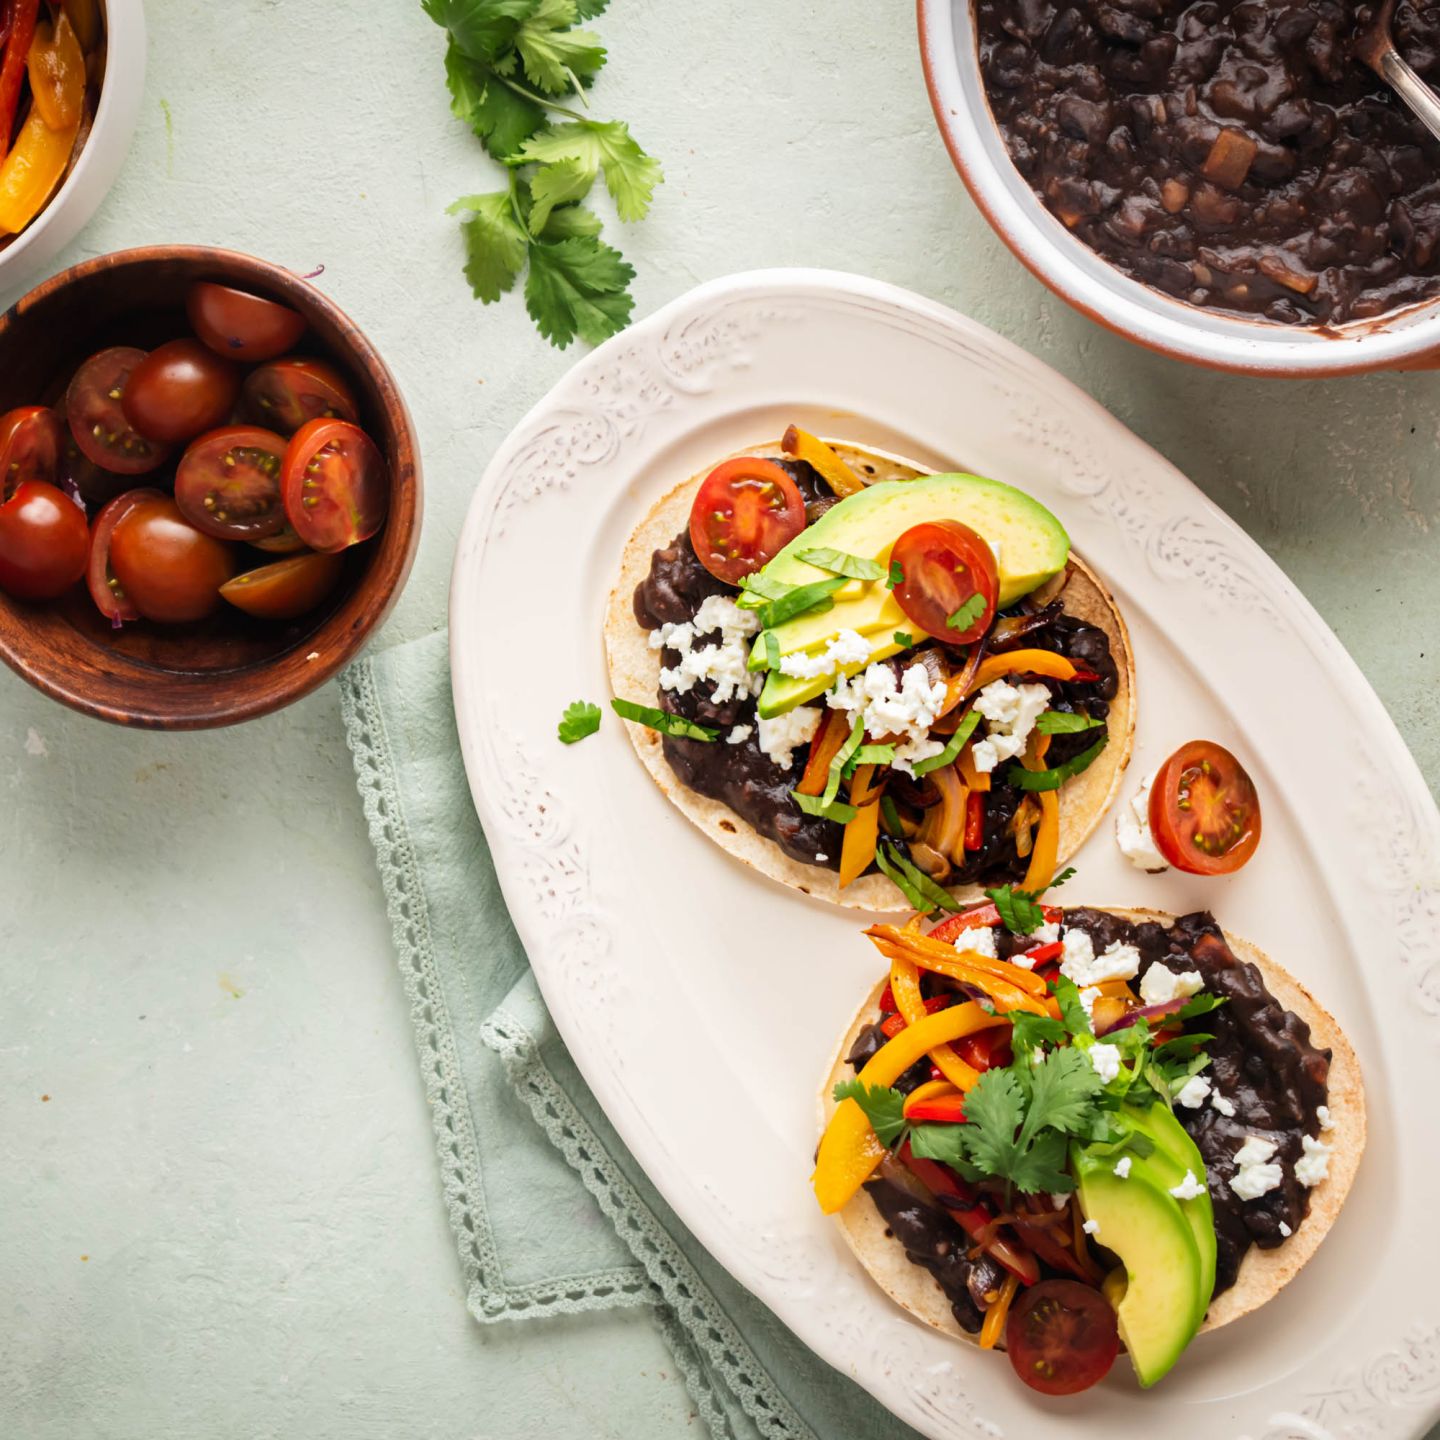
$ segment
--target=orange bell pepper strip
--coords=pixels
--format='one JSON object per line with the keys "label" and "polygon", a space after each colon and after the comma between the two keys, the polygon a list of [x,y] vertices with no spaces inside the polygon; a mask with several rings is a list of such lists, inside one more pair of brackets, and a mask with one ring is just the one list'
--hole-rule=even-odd
{"label": "orange bell pepper strip", "polygon": [[[835,1109],[821,1139],[812,1184],[823,1214],[835,1214],[855,1195],[887,1153],[860,1106],[848,1097]],[[861,1069],[857,1078],[867,1086],[891,1086],[911,1065],[937,1047],[1003,1021],[972,1001],[924,1017],[882,1046]]]}
{"label": "orange bell pepper strip", "polygon": [[14,147],[0,165],[0,233],[20,233],[46,204],[63,176],[79,130],[79,120],[69,130],[54,130],[47,125],[35,107],[23,127]]}
{"label": "orange bell pepper strip", "polygon": [[[1021,1010],[1038,1014],[1049,1013],[1045,1001],[1031,992],[1033,986],[1011,982],[992,973],[985,967],[1000,964],[970,952],[954,952],[950,958],[925,953],[923,957],[914,947],[914,941],[923,937],[906,936],[892,927],[876,926],[867,932],[883,955],[892,962],[898,953],[924,968],[961,981],[982,990],[1002,1012]],[[1026,973],[1027,981],[1042,983],[1038,977]]]}
{"label": "orange bell pepper strip", "polygon": [[998,653],[982,660],[966,690],[967,696],[981,690],[987,685],[1010,674],[1035,674],[1062,680],[1071,680],[1076,673],[1076,668],[1071,661],[1056,653],[1038,648],[1030,648]]}
{"label": "orange bell pepper strip", "polygon": [[83,109],[86,85],[85,58],[79,41],[68,17],[62,13],[57,24],[42,23],[38,25],[28,54],[28,70],[35,107],[50,129],[62,131],[70,129],[78,123]]}
{"label": "orange bell pepper strip", "polygon": [[[1033,798],[1039,802],[1041,817],[1032,841],[1032,848],[1023,888],[1033,894],[1039,894],[1049,886],[1054,877],[1057,865],[1060,834],[1060,817],[1058,792],[1051,790],[1033,792]],[[1022,759],[1024,767],[1033,771],[1043,768],[1051,737],[1037,732],[1034,742]]]}
{"label": "orange bell pepper strip", "polygon": [[855,818],[844,826],[839,872],[839,888],[844,889],[867,870],[875,856],[878,837],[880,802],[876,799],[858,808]]}
{"label": "orange bell pepper strip", "polygon": [[812,740],[802,778],[796,789],[798,793],[810,796],[822,796],[827,783],[830,764],[851,731],[852,722],[843,711],[827,709],[825,717]]}
{"label": "orange bell pepper strip", "polygon": [[[921,993],[918,970],[914,962],[900,951],[891,956],[890,984],[892,996],[901,1015],[909,1026],[916,1024],[926,1013]],[[948,1044],[929,1052],[929,1058],[946,1080],[962,1092],[968,1091],[979,1080],[979,1072],[959,1057]]]}
{"label": "orange bell pepper strip", "polygon": [[[1044,981],[1032,972],[1010,962],[992,958],[973,950],[967,950],[930,936],[909,934],[889,925],[877,924],[864,932],[889,958],[890,952],[885,946],[897,947],[920,968],[968,980],[971,976],[952,974],[957,965],[968,971],[978,971],[1034,996],[1041,997],[1048,993]],[[962,930],[956,941],[965,937]]]}
{"label": "orange bell pepper strip", "polygon": [[962,750],[957,762],[957,767],[966,786],[972,792],[988,792],[991,787],[991,772],[981,772],[976,769],[973,754],[974,742],[970,741]]}
{"label": "orange bell pepper strip", "polygon": [[925,1082],[904,1098],[903,1113],[909,1117],[915,1105],[923,1105],[931,1101],[959,1097],[963,1094],[950,1082],[943,1079]]}
{"label": "orange bell pepper strip", "polygon": [[979,1338],[980,1348],[993,1349],[1003,1334],[1010,1307],[1020,1282],[1013,1273],[1007,1273],[996,1300],[986,1311]]}
{"label": "orange bell pepper strip", "polygon": [[865,487],[862,479],[831,447],[814,435],[790,425],[781,440],[781,448],[786,454],[809,463],[824,479],[834,493],[842,498],[857,493]]}

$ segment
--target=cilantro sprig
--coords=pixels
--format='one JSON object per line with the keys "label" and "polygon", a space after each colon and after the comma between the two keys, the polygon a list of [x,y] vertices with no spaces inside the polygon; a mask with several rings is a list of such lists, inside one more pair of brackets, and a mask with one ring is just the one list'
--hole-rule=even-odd
{"label": "cilantro sprig", "polygon": [[718,729],[693,722],[682,716],[653,707],[642,705],[619,698],[612,698],[611,703],[612,709],[622,718],[642,725],[668,736],[708,742],[715,742],[720,734]]}
{"label": "cilantro sprig", "polygon": [[617,250],[601,241],[602,220],[581,203],[601,177],[622,222],[637,221],[646,215],[662,170],[619,121],[597,119],[560,101],[573,98],[588,111],[588,91],[608,56],[598,36],[578,24],[602,13],[608,0],[421,0],[425,12],[448,32],[445,68],[454,114],[474,131],[489,155],[509,168],[505,189],[462,197],[449,210],[462,216],[466,274],[476,298],[489,305],[511,290],[524,270],[526,308],[545,339],[563,350],[577,336],[594,345],[625,327],[634,305],[628,287],[635,273]]}
{"label": "cilantro sprig", "polygon": [[1083,715],[1051,710],[1040,715],[1035,723],[1036,731],[1043,734],[1064,734],[1077,733],[1102,726],[1104,721]]}
{"label": "cilantro sprig", "polygon": [[1109,736],[1107,731],[1092,745],[1071,759],[1056,767],[1038,771],[1029,770],[1018,764],[1011,765],[1006,774],[1006,781],[1017,788],[1028,791],[1049,791],[1058,789],[1066,780],[1084,771],[1095,761],[1108,744]]}
{"label": "cilantro sprig", "polygon": [[946,625],[948,629],[965,630],[969,628],[984,614],[987,607],[985,598],[977,592],[971,595],[959,608],[947,617]]}
{"label": "cilantro sprig", "polygon": [[602,713],[598,706],[590,702],[578,700],[567,706],[557,727],[559,740],[566,745],[572,744],[597,732],[600,726]]}

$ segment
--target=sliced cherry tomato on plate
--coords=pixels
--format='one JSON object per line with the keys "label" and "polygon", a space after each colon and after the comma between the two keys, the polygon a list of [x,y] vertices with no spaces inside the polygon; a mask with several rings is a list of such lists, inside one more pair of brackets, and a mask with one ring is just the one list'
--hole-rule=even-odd
{"label": "sliced cherry tomato on plate", "polygon": [[195,282],[187,293],[186,307],[189,320],[199,338],[217,354],[232,360],[253,363],[274,359],[293,347],[304,332],[307,323],[297,312],[277,303],[231,287],[209,282]]}
{"label": "sliced cherry tomato on plate", "polygon": [[281,489],[282,463],[286,448],[285,439],[272,431],[244,425],[220,427],[201,436],[187,448],[176,470],[175,500],[185,518],[201,531],[220,539],[255,541],[280,532],[286,521]]}
{"label": "sliced cherry tomato on plate", "polygon": [[334,588],[340,577],[345,562],[340,554],[307,553],[278,561],[240,574],[221,587],[220,593],[228,601],[247,614],[266,619],[286,620],[295,618],[316,608]]}
{"label": "sliced cherry tomato on plate", "polygon": [[131,347],[114,347],[95,354],[85,361],[72,379],[66,393],[65,405],[72,436],[83,453],[96,465],[115,474],[138,475],[157,468],[167,456],[171,447],[146,437],[132,427],[124,412],[123,399],[130,377],[146,356],[144,351]]}
{"label": "sliced cherry tomato on plate", "polygon": [[181,443],[221,424],[229,417],[239,394],[241,376],[237,367],[194,339],[178,339],[159,346],[135,366],[124,389],[122,406],[129,423],[141,434],[163,443]]}
{"label": "sliced cherry tomato on plate", "polygon": [[56,413],[47,407],[29,406],[11,410],[0,417],[0,488],[7,494],[21,483],[37,480],[51,485],[56,481],[61,451],[65,436],[64,426]]}
{"label": "sliced cherry tomato on plate", "polygon": [[1216,875],[1237,872],[1255,852],[1261,836],[1261,810],[1255,783],[1234,755],[1213,741],[1191,741],[1181,747],[1160,767],[1150,791],[1149,820],[1159,852],[1177,869],[1197,875]]}
{"label": "sliced cherry tomato on plate", "polygon": [[374,442],[358,427],[345,421],[318,419],[307,423],[291,438],[284,457],[283,486],[285,515],[302,541],[315,550],[331,554],[371,538],[383,525],[390,499],[386,464]]}
{"label": "sliced cherry tomato on plate", "polygon": [[91,532],[86,576],[87,586],[97,609],[116,626],[141,619],[140,613],[117,579],[110,564],[110,548],[115,526],[135,505],[149,501],[163,501],[167,498],[161,491],[149,488],[135,488],[117,496],[104,505],[96,518]]}
{"label": "sliced cherry tomato on plate", "polygon": [[90,535],[83,510],[55,485],[29,479],[18,484],[0,507],[0,589],[15,597],[25,599],[48,599],[60,595],[84,575]]}
{"label": "sliced cherry tomato on plate", "polygon": [[953,645],[970,645],[983,636],[994,618],[999,586],[994,551],[976,531],[956,520],[919,523],[903,533],[892,548],[892,561],[903,573],[892,594],[908,618],[928,634]]}
{"label": "sliced cherry tomato on plate", "polygon": [[767,459],[739,456],[716,467],[701,485],[692,506],[688,531],[698,559],[713,576],[732,585],[759,570],[805,528],[805,505],[797,486],[783,468]]}
{"label": "sliced cherry tomato on plate", "polygon": [[199,620],[210,614],[220,604],[219,588],[233,576],[235,565],[233,548],[189,524],[171,497],[159,495],[134,503],[116,520],[109,541],[109,565],[120,587],[142,616],[156,622],[177,623]]}
{"label": "sliced cherry tomato on plate", "polygon": [[1074,1280],[1044,1280],[1018,1296],[1006,1321],[1006,1349],[1014,1370],[1025,1384],[1046,1395],[1069,1395],[1088,1389],[1106,1376],[1118,1353],[1119,1340],[1115,1312],[1099,1290]]}
{"label": "sliced cherry tomato on plate", "polygon": [[286,435],[292,434],[312,419],[336,418],[355,423],[360,416],[352,388],[338,370],[326,361],[299,357],[286,357],[260,366],[245,380],[244,393],[247,412],[253,419]]}

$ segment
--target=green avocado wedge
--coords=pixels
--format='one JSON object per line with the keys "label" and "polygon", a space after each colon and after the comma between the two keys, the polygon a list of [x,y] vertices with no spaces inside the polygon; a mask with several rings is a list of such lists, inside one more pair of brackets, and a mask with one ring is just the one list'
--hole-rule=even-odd
{"label": "green avocado wedge", "polygon": [[[953,473],[876,483],[834,505],[776,555],[759,574],[774,587],[794,587],[833,577],[833,572],[800,557],[809,552],[828,549],[876,563],[888,574],[891,551],[897,539],[914,525],[948,519],[968,524],[997,551],[1000,609],[1008,608],[1064,568],[1069,556],[1069,537],[1058,519],[1034,498],[1009,485],[971,474]],[[818,653],[842,630],[855,631],[871,643],[866,665],[906,649],[893,638],[914,630],[884,579],[872,581],[851,580],[832,596],[833,604],[797,616],[773,628],[779,654]],[[832,682],[829,675],[797,679],[772,672],[759,699],[759,715],[769,719],[819,695]],[[757,667],[767,648],[761,635],[751,667]]]}
{"label": "green avocado wedge", "polygon": [[1194,1231],[1178,1202],[1163,1183],[1135,1158],[1128,1179],[1114,1175],[1115,1155],[1088,1156],[1083,1146],[1071,1145],[1071,1165],[1084,1215],[1096,1224],[1095,1241],[1119,1256],[1126,1273],[1125,1291],[1117,1306],[1117,1325],[1142,1387],[1150,1388],[1172,1368],[1197,1331],[1204,1304],[1198,1300],[1203,1269]]}

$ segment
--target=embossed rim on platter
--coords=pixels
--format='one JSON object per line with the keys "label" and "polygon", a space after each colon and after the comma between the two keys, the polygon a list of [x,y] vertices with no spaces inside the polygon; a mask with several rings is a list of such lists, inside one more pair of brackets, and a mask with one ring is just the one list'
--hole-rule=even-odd
{"label": "embossed rim on platter", "polygon": [[[932,1437],[1057,1435],[1070,1428],[1163,1425],[1168,1438],[1420,1436],[1440,1414],[1440,1262],[1425,1197],[1438,1172],[1422,1138],[1440,1082],[1440,817],[1417,769],[1355,663],[1265,554],[1175,470],[1081,392],[1024,352],[954,312],[884,283],[824,271],[760,271],[702,285],[581,360],[514,430],[486,470],[459,541],[451,596],[452,675],[466,769],[512,914],[562,1035],[616,1129],[675,1211],[714,1255],[820,1355]],[[1267,796],[1267,842],[1246,872],[1221,883],[1135,876],[1118,860],[1107,821],[1081,852],[1071,899],[1183,911],[1206,904],[1298,976],[1344,1024],[1367,1072],[1371,1139],[1356,1191],[1311,1266],[1262,1313],[1198,1342],[1161,1390],[1145,1396],[1123,1375],[1076,1401],[1038,1405],[1003,1363],[957,1348],[906,1319],[870,1284],[808,1197],[815,1094],[838,1034],[877,972],[853,917],[768,883],[709,846],[653,789],[613,717],[583,745],[559,746],[553,726],[570,699],[607,700],[600,617],[624,535],[658,494],[714,456],[766,437],[785,417],[942,464],[979,468],[1032,490],[1061,514],[1077,545],[1115,586],[1136,640],[1140,680],[1137,779],[1194,730],[1240,749]]]}

